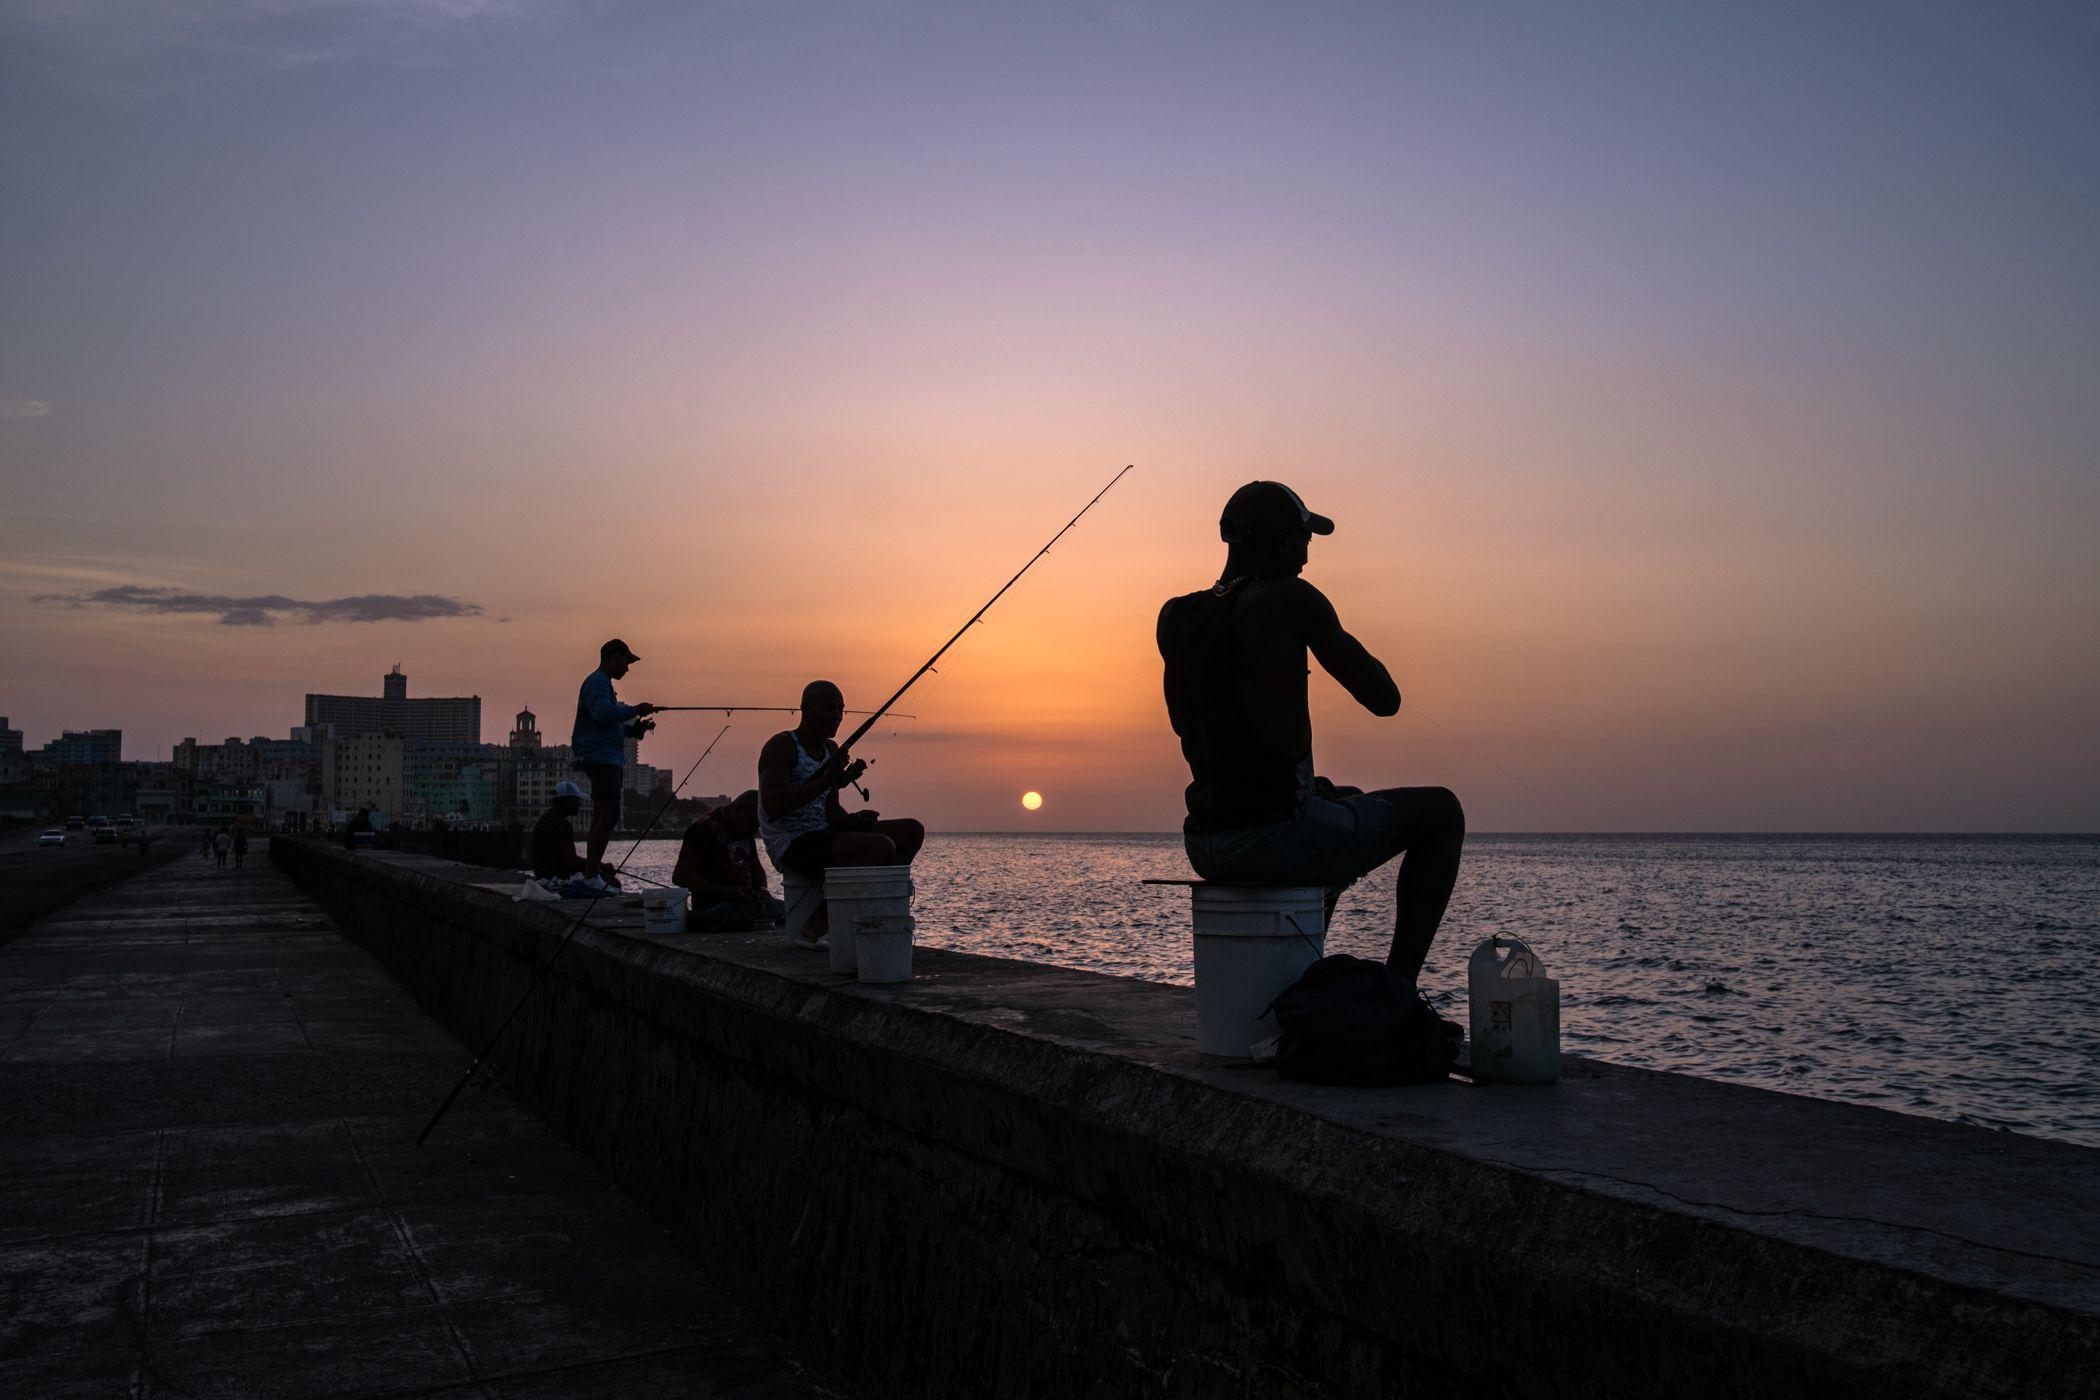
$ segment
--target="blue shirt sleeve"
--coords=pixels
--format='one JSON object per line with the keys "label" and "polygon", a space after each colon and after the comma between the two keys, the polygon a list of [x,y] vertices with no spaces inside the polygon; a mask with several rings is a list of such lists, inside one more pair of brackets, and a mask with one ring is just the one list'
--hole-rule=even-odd
{"label": "blue shirt sleeve", "polygon": [[592,719],[600,724],[609,725],[622,723],[635,715],[635,708],[617,700],[610,679],[601,672],[593,672],[584,682],[582,693],[583,704]]}

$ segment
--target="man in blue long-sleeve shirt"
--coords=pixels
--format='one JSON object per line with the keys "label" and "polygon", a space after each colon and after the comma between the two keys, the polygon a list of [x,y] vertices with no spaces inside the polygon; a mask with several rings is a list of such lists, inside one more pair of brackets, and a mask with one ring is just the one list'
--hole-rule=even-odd
{"label": "man in blue long-sleeve shirt", "polygon": [[617,637],[601,646],[599,667],[581,682],[572,737],[572,765],[588,776],[593,810],[587,838],[587,869],[598,869],[619,817],[624,783],[624,739],[641,737],[655,727],[647,717],[657,708],[651,704],[625,705],[617,699],[612,682],[625,676],[630,666],[640,659]]}

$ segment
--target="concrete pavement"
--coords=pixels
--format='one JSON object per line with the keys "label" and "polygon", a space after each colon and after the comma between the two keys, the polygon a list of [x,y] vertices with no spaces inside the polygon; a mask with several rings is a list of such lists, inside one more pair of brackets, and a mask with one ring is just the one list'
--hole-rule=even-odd
{"label": "concrete pavement", "polygon": [[152,827],[148,853],[142,857],[135,846],[96,843],[88,831],[70,832],[64,847],[39,847],[36,837],[50,822],[0,833],[0,944],[4,944],[37,919],[106,884],[170,863],[185,851],[195,854],[196,828]]}
{"label": "concrete pavement", "polygon": [[219,871],[195,856],[89,896],[0,948],[0,1394],[12,1396],[833,1396],[755,1329],[696,1259],[498,1088],[468,1091],[426,1151],[412,1138],[469,1057],[269,864],[259,841],[243,871]]}

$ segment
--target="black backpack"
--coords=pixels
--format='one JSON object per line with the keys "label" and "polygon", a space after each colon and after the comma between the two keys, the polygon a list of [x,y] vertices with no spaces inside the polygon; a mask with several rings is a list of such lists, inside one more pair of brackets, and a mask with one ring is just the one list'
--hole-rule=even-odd
{"label": "black backpack", "polygon": [[1339,953],[1320,959],[1270,1004],[1281,1031],[1275,1066],[1285,1078],[1325,1084],[1382,1085],[1430,1082],[1445,1077],[1457,1059],[1463,1031],[1458,1025],[1437,1017],[1413,983],[1380,963]]}

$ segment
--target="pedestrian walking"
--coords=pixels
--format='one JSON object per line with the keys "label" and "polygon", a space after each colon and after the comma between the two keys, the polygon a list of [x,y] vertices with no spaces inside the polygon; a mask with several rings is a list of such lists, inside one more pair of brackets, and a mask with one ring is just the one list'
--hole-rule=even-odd
{"label": "pedestrian walking", "polygon": [[232,850],[235,868],[241,868],[248,848],[248,837],[245,827],[235,828],[232,839]]}

